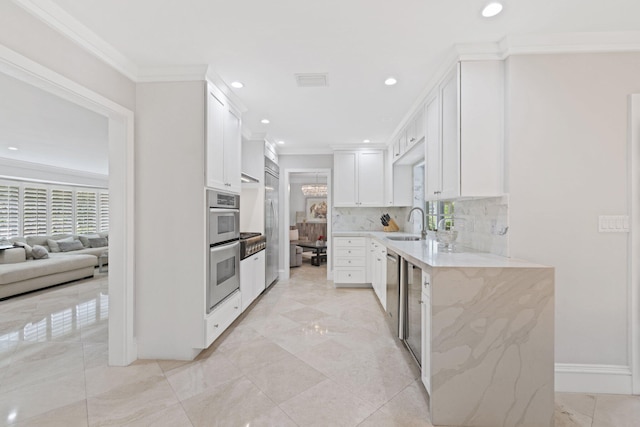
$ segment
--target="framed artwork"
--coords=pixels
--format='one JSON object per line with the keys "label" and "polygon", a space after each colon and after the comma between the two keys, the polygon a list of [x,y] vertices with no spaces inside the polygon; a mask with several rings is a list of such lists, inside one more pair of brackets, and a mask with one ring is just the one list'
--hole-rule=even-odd
{"label": "framed artwork", "polygon": [[311,197],[306,199],[306,212],[307,222],[312,222],[323,223],[327,221],[327,198],[317,198]]}

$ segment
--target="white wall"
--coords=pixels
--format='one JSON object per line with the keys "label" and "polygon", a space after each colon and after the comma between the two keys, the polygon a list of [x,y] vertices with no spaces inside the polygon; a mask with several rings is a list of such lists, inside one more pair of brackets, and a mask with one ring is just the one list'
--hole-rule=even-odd
{"label": "white wall", "polygon": [[198,353],[192,349],[202,345],[204,334],[203,316],[205,308],[206,237],[206,219],[204,183],[205,82],[140,83],[137,89],[136,166],[136,311],[139,358],[190,359]]}
{"label": "white wall", "polygon": [[42,65],[131,110],[135,109],[135,86],[133,82],[81,47],[50,27],[43,23],[9,0],[0,0],[0,44],[1,44]]}
{"label": "white wall", "polygon": [[598,233],[598,215],[625,215],[629,213],[627,198],[627,96],[640,91],[640,54],[574,54],[570,55],[548,55],[514,56],[507,60],[506,127],[509,206],[510,255],[556,267],[556,363],[629,366],[628,257],[628,233]]}

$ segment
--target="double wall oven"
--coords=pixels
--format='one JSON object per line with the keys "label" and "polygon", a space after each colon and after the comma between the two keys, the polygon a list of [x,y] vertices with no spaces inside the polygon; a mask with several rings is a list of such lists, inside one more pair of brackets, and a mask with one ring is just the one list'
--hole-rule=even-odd
{"label": "double wall oven", "polygon": [[208,233],[208,241],[209,247],[207,277],[207,313],[211,312],[215,307],[239,289],[240,284],[239,275],[240,249],[239,212],[239,195],[221,192],[216,190],[207,190],[208,219],[207,223]]}

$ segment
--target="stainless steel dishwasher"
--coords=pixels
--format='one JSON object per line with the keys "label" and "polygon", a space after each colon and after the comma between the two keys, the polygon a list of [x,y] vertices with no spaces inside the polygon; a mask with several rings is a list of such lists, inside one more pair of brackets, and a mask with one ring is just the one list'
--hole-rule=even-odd
{"label": "stainless steel dishwasher", "polygon": [[421,365],[422,335],[422,286],[422,270],[408,262],[403,260],[401,268],[401,300],[402,302],[400,311],[403,321],[402,323],[401,336],[405,344],[413,356],[419,366]]}
{"label": "stainless steel dishwasher", "polygon": [[387,250],[386,260],[387,266],[387,291],[386,304],[387,320],[393,336],[399,338],[400,336],[400,263],[401,259],[398,254],[388,249]]}

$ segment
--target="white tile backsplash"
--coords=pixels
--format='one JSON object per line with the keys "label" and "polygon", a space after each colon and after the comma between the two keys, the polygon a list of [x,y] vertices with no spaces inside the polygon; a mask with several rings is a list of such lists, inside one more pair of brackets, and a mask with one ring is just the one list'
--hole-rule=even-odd
{"label": "white tile backsplash", "polygon": [[458,235],[458,244],[477,250],[503,256],[509,256],[508,243],[508,196],[454,201],[454,217],[465,219],[465,229],[460,231]]}
{"label": "white tile backsplash", "polygon": [[410,208],[404,207],[364,207],[342,208],[334,207],[332,212],[332,231],[383,231],[383,226],[379,218],[387,212],[396,222],[402,231],[412,232],[410,225],[406,220]]}

